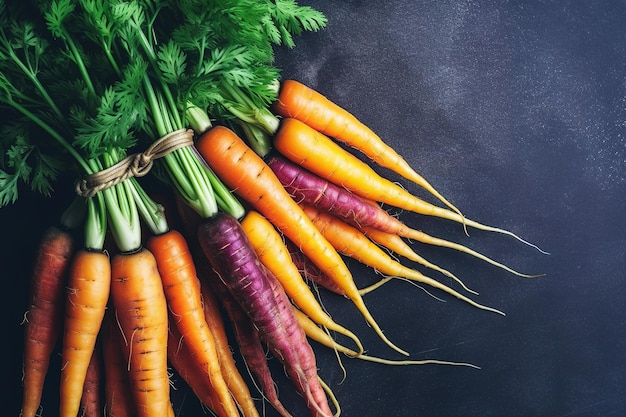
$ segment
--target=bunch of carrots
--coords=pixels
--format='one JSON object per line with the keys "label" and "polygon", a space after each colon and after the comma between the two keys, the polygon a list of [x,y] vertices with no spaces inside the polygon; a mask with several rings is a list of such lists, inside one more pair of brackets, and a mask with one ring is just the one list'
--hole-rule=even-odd
{"label": "bunch of carrots", "polygon": [[[25,323],[22,417],[38,416],[52,353],[60,340],[62,366],[58,371],[60,416],[174,416],[169,369],[173,367],[207,409],[219,417],[259,416],[254,389],[282,416],[291,415],[281,402],[270,371],[266,350],[279,360],[313,417],[339,416],[340,406],[330,387],[320,378],[310,339],[350,357],[390,365],[433,363],[473,366],[467,363],[430,360],[391,360],[367,355],[359,336],[326,313],[315,289],[320,286],[351,301],[378,336],[394,350],[408,356],[384,334],[364,302],[364,295],[396,277],[431,286],[482,310],[504,314],[471,299],[473,292],[451,272],[424,259],[411,248],[408,239],[461,251],[519,276],[530,277],[469,248],[408,227],[381,205],[458,222],[460,226],[505,234],[531,245],[511,232],[470,220],[411,168],[402,157],[348,111],[296,80],[282,80],[272,62],[272,47],[293,44],[293,37],[304,31],[320,30],[326,22],[322,13],[291,1],[139,1],[59,0],[34,4],[40,13],[33,17],[27,6],[0,2],[1,105],[12,117],[7,129],[0,195],[3,205],[15,201],[20,181],[45,194],[52,194],[52,184],[62,171],[77,175],[76,198],[42,239],[36,256]],[[382,176],[351,149],[427,190],[440,204],[429,203]],[[363,288],[354,279],[344,259],[352,258],[385,275],[378,283]],[[459,291],[404,264],[399,259],[414,261],[457,282]],[[229,347],[235,344],[254,378],[255,388],[247,385]]]}

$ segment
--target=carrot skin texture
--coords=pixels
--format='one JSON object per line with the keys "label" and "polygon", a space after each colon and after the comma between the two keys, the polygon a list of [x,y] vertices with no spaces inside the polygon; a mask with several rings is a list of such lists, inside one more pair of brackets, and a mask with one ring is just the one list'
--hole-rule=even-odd
{"label": "carrot skin texture", "polygon": [[276,389],[267,361],[265,351],[260,339],[259,332],[248,315],[238,303],[213,269],[202,275],[207,284],[217,296],[225,310],[233,329],[238,348],[248,368],[254,374],[256,381],[263,396],[279,413],[282,417],[292,417],[280,401]]}
{"label": "carrot skin texture", "polygon": [[406,237],[411,230],[399,220],[389,214],[376,204],[366,200],[356,194],[305,169],[301,166],[281,156],[272,156],[267,163],[293,199],[299,203],[304,203],[330,213],[357,227],[370,227],[390,233],[396,233]]}
{"label": "carrot skin texture", "polygon": [[150,236],[145,246],[154,254],[162,282],[167,303],[174,319],[173,324],[177,326],[185,341],[186,345],[197,362],[197,366],[203,371],[219,399],[217,405],[224,408],[223,416],[239,417],[239,413],[233,398],[223,377],[219,361],[214,337],[205,320],[199,282],[196,269],[189,246],[182,234],[175,230],[170,230],[163,234]]}
{"label": "carrot skin texture", "polygon": [[206,283],[200,286],[204,310],[205,319],[214,336],[216,343],[216,348],[224,377],[226,383],[236,402],[242,411],[243,417],[258,417],[259,415],[247,385],[238,370],[231,352],[226,331],[224,322],[221,316],[217,296],[210,286]]}
{"label": "carrot skin texture", "polygon": [[302,252],[295,244],[288,239],[286,239],[285,244],[290,254],[292,261],[296,266],[304,278],[338,295],[345,296],[345,292],[329,277],[325,274],[307,257]]}
{"label": "carrot skin texture", "polygon": [[283,233],[306,251],[316,256],[310,256],[314,262],[323,257],[328,257],[331,261],[321,264],[320,268],[328,270],[329,275],[350,275],[349,271],[339,256],[312,224],[295,202],[284,189],[276,177],[262,159],[255,154],[233,131],[221,126],[216,126],[199,139],[196,146],[202,155],[220,178],[233,190],[252,205]]}
{"label": "carrot skin texture", "polygon": [[127,365],[127,361],[124,356],[122,348],[123,341],[121,335],[115,316],[115,312],[113,308],[109,308],[105,316],[103,327],[102,347],[105,387],[104,391],[105,397],[105,408],[107,417],[135,417],[137,414],[134,407],[134,402],[131,395],[131,390]]}
{"label": "carrot skin texture", "polygon": [[214,391],[210,385],[208,380],[205,376],[204,372],[198,368],[197,364],[188,346],[176,325],[171,325],[169,328],[168,347],[168,358],[173,367],[188,385],[202,404],[208,408],[219,417],[224,417],[224,412],[222,407],[216,407],[216,400]]}
{"label": "carrot skin texture", "polygon": [[259,330],[260,334],[275,355],[282,363],[295,386],[305,399],[311,415],[331,417],[332,413],[324,391],[318,379],[314,355],[303,331],[294,317],[292,307],[284,291],[276,279],[262,264],[249,244],[246,236],[238,221],[231,216],[221,213],[200,226],[198,237],[203,251],[226,286]]}
{"label": "carrot skin texture", "polygon": [[129,379],[138,416],[167,416],[171,409],[167,363],[168,317],[167,305],[155,258],[149,250],[141,248],[135,252],[116,254],[112,260],[112,273],[111,296],[124,341],[123,352],[128,364]]}
{"label": "carrot skin texture", "polygon": [[282,121],[281,126],[274,139],[274,147],[284,156],[314,173],[365,198],[415,212],[421,214],[439,217],[463,223],[464,218],[457,213],[429,203],[414,196],[401,187],[376,173],[371,167],[335,143],[328,137],[296,119],[289,118]]}
{"label": "carrot skin texture", "polygon": [[97,342],[96,347],[90,361],[87,371],[81,401],[81,417],[102,417],[103,413],[103,404],[101,390],[103,379],[101,343]]}
{"label": "carrot skin texture", "polygon": [[297,204],[286,191],[266,163],[231,130],[222,126],[216,126],[201,136],[196,143],[196,148],[222,181],[262,214],[286,236],[299,246],[306,255],[325,273],[344,289],[346,295],[355,305],[381,339],[394,349],[404,354],[409,354],[395,346],[383,333],[367,308],[355,284],[351,273],[341,257],[332,246],[319,232]]}
{"label": "carrot skin texture", "polygon": [[61,334],[61,327],[64,304],[64,292],[66,276],[74,249],[74,241],[71,233],[55,226],[50,226],[44,233],[38,245],[31,277],[29,306],[25,318],[23,369],[23,398],[21,415],[25,417],[34,417],[37,413],[41,401],[44,384],[50,361],[50,357]]}
{"label": "carrot skin texture", "polygon": [[328,136],[332,137],[362,152],[374,162],[399,174],[405,178],[421,186],[454,211],[461,215],[458,209],[440,194],[437,190],[412,168],[408,162],[391,147],[384,142],[379,136],[347,110],[334,103],[320,93],[294,80],[285,80],[281,86],[278,99],[274,106],[275,110],[283,117],[297,119]]}
{"label": "carrot skin texture", "polygon": [[256,211],[250,211],[241,222],[242,227],[255,251],[263,264],[267,267],[278,280],[291,300],[304,312],[317,323],[348,337],[356,344],[360,354],[363,352],[363,347],[359,339],[350,331],[337,323],[324,311],[300,274],[299,270],[292,261],[289,252],[284,244],[280,235],[271,223]]}
{"label": "carrot skin texture", "polygon": [[111,268],[110,259],[107,252],[81,249],[74,255],[69,275],[65,313],[60,390],[60,417],[74,417],[79,413],[83,388],[89,365],[103,321],[111,287]]}

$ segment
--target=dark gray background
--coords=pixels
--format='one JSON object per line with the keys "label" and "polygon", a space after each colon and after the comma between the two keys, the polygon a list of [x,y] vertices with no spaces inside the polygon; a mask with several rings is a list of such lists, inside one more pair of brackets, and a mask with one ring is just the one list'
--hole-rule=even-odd
{"label": "dark gray background", "polygon": [[[524,272],[547,274],[536,280],[519,278],[455,251],[413,244],[422,255],[455,273],[480,294],[475,300],[506,311],[506,318],[482,311],[434,291],[445,303],[404,282],[393,282],[366,297],[366,302],[389,338],[419,359],[429,358],[472,362],[482,370],[436,365],[392,367],[342,358],[347,374],[345,381],[333,353],[316,345],[321,377],[330,384],[340,402],[343,416],[621,416],[626,408],[625,278],[626,222],[623,212],[626,187],[626,5],[620,1],[389,1],[301,1],[323,11],[329,20],[326,30],[298,37],[296,49],[277,51],[277,60],[285,78],[294,78],[312,86],[356,114],[388,142],[470,218],[511,230],[552,253],[548,256],[505,236],[471,230],[469,239],[458,225],[407,213],[399,215],[408,224],[432,234],[460,242]],[[19,399],[20,323],[26,296],[25,281],[34,237],[58,214],[38,198],[26,198],[18,205],[2,209],[4,306],[11,331],[6,388]],[[398,357],[383,345],[346,300],[324,295],[325,304],[336,319],[361,335],[371,355]],[[285,404],[299,417],[307,414],[277,366],[276,375]],[[376,278],[371,271],[350,262],[359,283],[368,283]],[[199,415],[195,400],[187,397],[180,415]],[[52,404],[44,415],[56,414]],[[416,187],[403,183],[408,188],[420,194]],[[184,388],[174,394],[184,398]],[[47,399],[54,405],[54,391]]]}
{"label": "dark gray background", "polygon": [[[444,249],[421,252],[455,272],[481,293],[478,300],[506,311],[505,318],[471,309],[454,299],[442,304],[400,282],[366,299],[390,337],[418,357],[452,358],[480,364],[481,371],[439,366],[392,368],[350,362],[346,381],[335,389],[347,416],[576,416],[621,415],[626,409],[625,275],[626,107],[626,7],[624,2],[608,1],[418,1],[362,2],[310,1],[330,17],[326,31],[301,38],[296,50],[278,55],[285,74],[309,84],[354,112],[400,152],[469,217],[513,230],[552,253],[546,257],[508,238],[474,231],[465,239],[458,227],[403,212],[401,219],[428,232],[460,241],[525,272],[548,274],[534,281],[521,279]],[[340,372],[331,362],[321,375],[338,381]]]}

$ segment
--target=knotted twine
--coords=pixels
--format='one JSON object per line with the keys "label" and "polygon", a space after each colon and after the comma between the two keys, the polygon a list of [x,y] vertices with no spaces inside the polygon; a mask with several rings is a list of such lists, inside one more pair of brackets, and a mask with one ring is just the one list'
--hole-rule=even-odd
{"label": "knotted twine", "polygon": [[164,136],[159,139],[143,152],[130,155],[108,168],[85,177],[78,181],[75,188],[77,194],[84,197],[92,197],[98,192],[104,190],[132,177],[140,177],[145,175],[149,172],[153,165],[154,160],[158,159],[180,148],[187,146],[193,145],[193,138],[194,132],[190,129],[180,129]]}

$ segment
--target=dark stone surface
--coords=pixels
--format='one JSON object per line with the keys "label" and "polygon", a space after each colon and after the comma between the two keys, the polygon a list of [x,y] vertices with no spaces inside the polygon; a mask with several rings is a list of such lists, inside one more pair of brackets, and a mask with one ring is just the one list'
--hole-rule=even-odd
{"label": "dark stone surface", "polygon": [[[405,282],[392,282],[366,297],[365,301],[389,338],[411,353],[411,359],[436,359],[472,362],[483,369],[433,365],[394,367],[341,358],[347,371],[345,380],[333,352],[315,345],[321,377],[332,387],[342,407],[342,416],[620,416],[626,408],[626,319],[624,313],[626,250],[624,207],[626,186],[626,9],[624,2],[498,1],[319,1],[301,1],[325,12],[330,21],[324,31],[299,37],[295,49],[277,51],[277,60],[285,78],[295,78],[314,87],[348,109],[374,129],[470,218],[514,231],[552,254],[547,256],[507,236],[471,230],[468,238],[458,225],[405,212],[399,217],[413,227],[469,246],[522,272],[547,274],[534,280],[521,278],[457,252],[416,243],[412,246],[428,259],[458,275],[467,285],[481,293],[473,299],[506,312],[505,317],[479,310],[433,290],[443,303]],[[8,415],[18,415],[20,389],[21,322],[26,300],[28,271],[37,236],[60,212],[46,198],[26,197],[17,205],[1,209],[4,324],[9,328],[3,386],[10,405]],[[371,355],[400,359],[397,354],[382,344],[346,299],[323,295],[325,304],[336,320],[358,332]],[[307,415],[301,399],[294,395],[279,367],[274,367],[282,398],[297,417]],[[186,398],[180,416],[198,415],[197,403],[184,389],[174,393],[177,399]],[[43,416],[56,415],[56,381],[51,380]],[[350,261],[359,284],[374,282],[376,275]],[[449,282],[436,273],[417,267],[431,276]],[[420,194],[418,188],[404,182],[406,187]]]}

